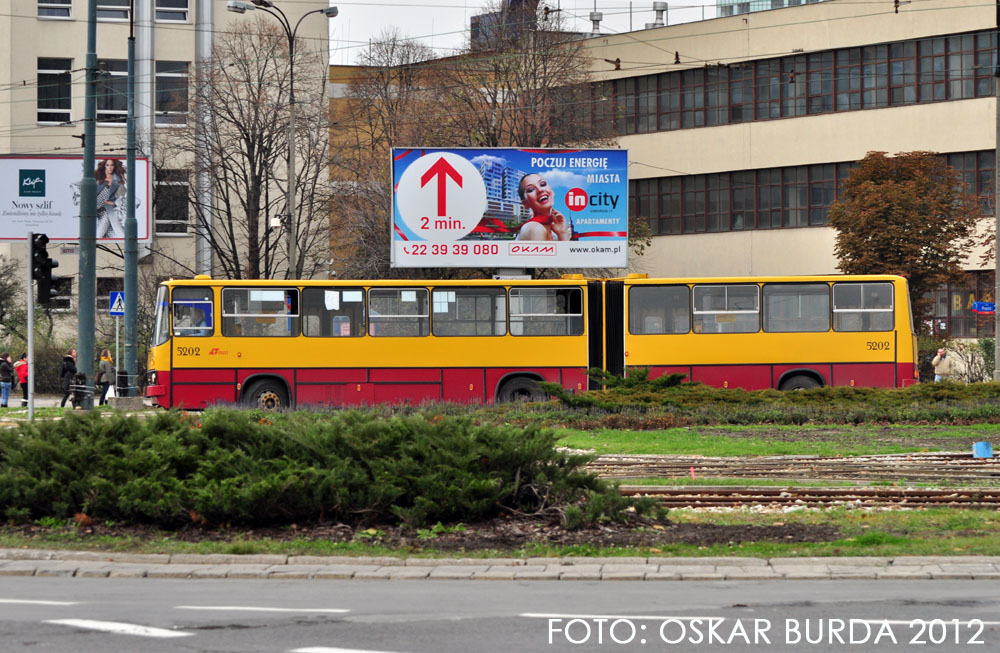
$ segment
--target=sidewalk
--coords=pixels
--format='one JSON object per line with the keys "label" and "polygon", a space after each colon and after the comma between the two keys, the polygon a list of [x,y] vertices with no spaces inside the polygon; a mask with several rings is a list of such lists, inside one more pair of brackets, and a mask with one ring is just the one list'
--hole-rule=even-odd
{"label": "sidewalk", "polygon": [[946,580],[1000,580],[1000,556],[972,556],[777,558],[770,559],[741,557],[683,558],[647,557],[600,558],[571,557],[559,558],[445,559],[378,557],[255,555],[136,554],[18,549],[0,549],[0,576],[29,576],[202,579],[343,579],[552,580],[677,580]]}

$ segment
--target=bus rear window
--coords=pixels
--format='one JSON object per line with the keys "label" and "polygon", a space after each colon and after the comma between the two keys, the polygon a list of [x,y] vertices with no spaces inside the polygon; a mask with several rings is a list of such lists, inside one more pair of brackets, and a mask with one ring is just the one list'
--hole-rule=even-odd
{"label": "bus rear window", "polygon": [[860,283],[835,283],[833,287],[834,309],[834,327],[836,331],[852,332],[865,331],[891,331],[894,327],[893,311],[894,313],[893,288],[891,283],[881,282]]}
{"label": "bus rear window", "polygon": [[351,288],[307,288],[303,290],[303,333],[308,337],[359,337],[365,334],[365,315],[364,292],[363,288]]}
{"label": "bus rear window", "polygon": [[225,288],[222,293],[223,313],[222,318],[223,334],[230,337],[286,337],[299,335],[298,289],[266,288]]}

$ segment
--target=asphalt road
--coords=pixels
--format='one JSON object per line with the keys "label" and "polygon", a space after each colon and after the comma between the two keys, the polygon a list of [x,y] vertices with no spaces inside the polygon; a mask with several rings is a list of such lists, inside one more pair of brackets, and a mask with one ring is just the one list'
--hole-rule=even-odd
{"label": "asphalt road", "polygon": [[3,651],[62,652],[263,651],[313,653],[341,651],[449,652],[534,651],[718,651],[860,651],[940,651],[995,650],[1000,644],[1000,586],[984,581],[777,581],[701,582],[333,581],[104,579],[4,577],[0,585],[0,647]]}

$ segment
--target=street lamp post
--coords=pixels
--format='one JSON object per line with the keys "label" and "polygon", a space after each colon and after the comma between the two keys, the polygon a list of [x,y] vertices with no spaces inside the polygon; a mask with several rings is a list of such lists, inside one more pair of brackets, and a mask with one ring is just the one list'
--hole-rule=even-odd
{"label": "street lamp post", "polygon": [[297,238],[296,205],[295,120],[294,62],[295,37],[298,28],[306,16],[317,13],[323,13],[328,19],[338,16],[338,7],[332,6],[307,12],[300,17],[293,27],[285,13],[270,0],[252,0],[248,2],[241,0],[228,0],[226,10],[242,14],[249,10],[260,9],[276,18],[282,26],[288,40],[290,78],[288,144],[288,178],[286,199],[288,232],[288,265],[287,278],[292,279],[297,276]]}

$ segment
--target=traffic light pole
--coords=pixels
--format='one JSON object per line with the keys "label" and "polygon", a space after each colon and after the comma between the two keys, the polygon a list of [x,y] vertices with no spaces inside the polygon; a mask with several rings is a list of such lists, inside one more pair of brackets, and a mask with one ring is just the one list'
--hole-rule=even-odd
{"label": "traffic light pole", "polygon": [[34,337],[35,323],[34,316],[33,269],[34,233],[28,233],[28,240],[26,268],[27,324],[27,331],[28,399],[28,420],[32,422],[34,415],[34,387],[35,375],[34,352]]}

